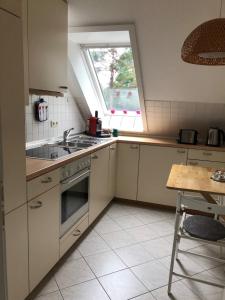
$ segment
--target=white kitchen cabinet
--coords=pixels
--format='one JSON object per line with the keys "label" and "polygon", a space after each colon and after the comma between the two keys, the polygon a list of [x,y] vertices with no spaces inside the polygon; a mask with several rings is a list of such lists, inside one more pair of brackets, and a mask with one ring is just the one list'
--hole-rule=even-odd
{"label": "white kitchen cabinet", "polygon": [[138,180],[138,195],[137,200],[140,201],[159,204],[161,205],[176,206],[176,198],[177,192],[166,189],[166,185],[172,164],[186,164],[187,158],[187,150],[182,148],[163,147],[157,146],[146,146],[144,145],[140,147],[139,177]]}
{"label": "white kitchen cabinet", "polygon": [[109,203],[115,196],[116,178],[116,174],[117,150],[117,144],[115,143],[109,146],[109,170],[108,183],[108,187]]}
{"label": "white kitchen cabinet", "polygon": [[62,0],[48,0],[42,1],[32,0],[28,0],[28,45],[29,55],[28,53],[29,61],[29,87],[32,89],[60,92],[63,90],[59,87],[67,86],[67,61],[68,17],[68,6],[66,2]]}
{"label": "white kitchen cabinet", "polygon": [[108,194],[108,182],[109,160],[109,147],[105,147],[95,152],[91,155],[91,165],[90,186],[89,209],[89,224],[91,224],[104,209],[107,206],[109,197]]}
{"label": "white kitchen cabinet", "polygon": [[7,11],[15,15],[20,17],[22,12],[21,6],[22,0],[0,0],[0,8],[2,8]]}
{"label": "white kitchen cabinet", "polygon": [[119,143],[117,151],[117,161],[116,184],[116,197],[125,199],[136,200],[137,194],[138,171],[139,155],[139,145],[135,144]]}
{"label": "white kitchen cabinet", "polygon": [[21,19],[0,9],[0,34],[1,38],[0,57],[1,62],[0,81],[0,109],[1,119],[0,130],[2,131],[1,136],[1,144],[3,160],[2,161],[3,176],[4,194],[4,206],[5,214],[20,206],[26,202],[26,177],[25,144],[25,129],[24,94],[23,69],[22,34],[22,24]]}
{"label": "white kitchen cabinet", "polygon": [[27,204],[25,204],[5,216],[5,229],[6,251],[7,279],[8,289],[8,300],[24,300],[27,296],[29,292],[28,283],[28,239],[27,216]]}
{"label": "white kitchen cabinet", "polygon": [[60,193],[59,184],[53,188],[39,196],[35,198],[28,203],[28,221],[29,243],[29,268],[30,288],[31,292],[35,287],[57,262],[59,258],[59,238],[60,216],[59,206],[60,202]]}

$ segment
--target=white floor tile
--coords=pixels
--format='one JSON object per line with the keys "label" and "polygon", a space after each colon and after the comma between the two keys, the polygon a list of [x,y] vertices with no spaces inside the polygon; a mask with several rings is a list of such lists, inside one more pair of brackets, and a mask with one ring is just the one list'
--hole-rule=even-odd
{"label": "white floor tile", "polygon": [[135,215],[139,220],[145,224],[150,224],[156,222],[157,222],[164,219],[164,217],[157,211],[152,210],[148,209],[148,211],[146,208],[146,210],[139,212],[136,214]]}
{"label": "white floor tile", "polygon": [[57,283],[60,289],[71,286],[75,284],[84,282],[95,278],[95,277],[91,270],[83,258],[81,259],[74,260],[68,261],[66,261],[60,269],[56,272],[55,277]]}
{"label": "white floor tile", "polygon": [[103,220],[105,221],[101,220],[99,221],[94,228],[96,232],[100,234],[109,233],[116,231],[119,231],[123,229],[116,223],[116,222],[109,218],[108,220]]}
{"label": "white floor tile", "polygon": [[[182,238],[180,242],[179,249],[186,250],[193,249],[191,248],[199,247],[202,243],[192,240]],[[172,246],[174,237],[173,233],[172,235],[169,235],[164,238],[171,244],[171,248]]]}
{"label": "white floor tile", "polygon": [[142,294],[146,292],[147,292],[147,290],[137,279],[132,273],[130,270],[124,270],[99,278],[100,281],[110,298],[110,299],[115,300],[126,300]]}
{"label": "white floor tile", "polygon": [[67,260],[69,260],[80,259],[82,257],[81,254],[78,249],[76,249],[68,256]]}
{"label": "white floor tile", "polygon": [[[142,265],[136,266],[131,268],[134,273],[149,290],[157,289],[158,288],[168,284],[169,273],[168,269],[161,264],[157,261],[154,260]],[[176,280],[175,277],[174,280]]]}
{"label": "white floor tile", "polygon": [[155,258],[160,258],[171,255],[172,249],[172,248],[170,244],[166,239],[162,238],[158,238],[158,239],[151,240],[147,242],[142,243],[141,246],[142,246]]}
{"label": "white floor tile", "polygon": [[103,238],[112,249],[114,249],[127,246],[132,244],[136,242],[134,241],[133,237],[130,234],[125,231],[116,231],[118,232],[114,232],[100,235],[103,237]]}
{"label": "white floor tile", "polygon": [[157,222],[153,223],[148,225],[148,227],[152,230],[157,233],[158,236],[164,236],[170,234],[172,234],[174,231],[174,227],[170,222],[163,220],[165,221]]}
{"label": "white floor tile", "polygon": [[86,239],[83,241],[81,243],[78,248],[78,249],[83,256],[86,256],[91,255],[109,250],[110,250],[109,246],[106,243],[100,236],[93,236],[92,238]]}
{"label": "white floor tile", "polygon": [[155,300],[155,299],[152,295],[151,293],[147,293],[145,294],[131,299],[134,300]]}
{"label": "white floor tile", "polygon": [[37,297],[36,296],[35,300],[63,300],[62,296],[61,296],[60,292],[54,292],[43,296]]}
{"label": "white floor tile", "polygon": [[137,242],[142,242],[150,240],[158,237],[158,235],[155,231],[150,229],[147,225],[143,225],[145,226],[141,226],[130,229],[128,229],[125,231],[131,235],[134,242],[139,243]]}
{"label": "white floor tile", "polygon": [[56,282],[54,278],[51,278],[49,281],[44,284],[41,290],[38,295],[39,296],[46,295],[46,294],[58,291],[58,287]]}
{"label": "white floor tile", "polygon": [[139,226],[144,225],[144,223],[142,222],[137,218],[133,215],[126,215],[128,216],[124,216],[116,219],[116,221],[119,225],[121,228],[126,229]]}
{"label": "white floor tile", "polygon": [[108,274],[127,268],[126,266],[121,260],[113,251],[108,251],[110,252],[106,252],[88,256],[85,258],[88,264],[97,277],[99,277]]}
{"label": "white floor tile", "polygon": [[[199,264],[206,270],[207,270],[220,265],[221,263],[216,261],[210,260],[209,259],[200,257],[193,255],[192,258],[192,260],[196,261]],[[190,250],[191,252],[208,256],[213,256],[218,257],[218,248],[216,252],[214,247],[214,251],[212,251],[212,248],[209,248],[209,245],[203,245],[198,247],[197,247]]]}
{"label": "white floor tile", "polygon": [[[183,283],[196,294],[203,300],[222,300],[223,289],[221,288],[206,284],[193,281],[189,280],[183,280]],[[193,277],[201,279],[224,284],[224,281],[218,281],[218,279],[211,275],[206,271],[205,272],[198,274],[194,276]]]}
{"label": "white floor tile", "polygon": [[[204,271],[204,267],[203,267],[195,261],[192,258],[192,256],[180,253],[178,256],[179,260],[175,260],[174,267],[174,272],[180,273],[182,274],[191,275],[191,276],[197,273]],[[165,257],[159,260],[169,271],[171,259],[171,256],[167,257]]]}
{"label": "white floor tile", "polygon": [[179,282],[175,282],[172,284],[172,288],[171,290],[172,294],[173,295],[169,296],[167,290],[168,290],[168,286],[163,287],[159,289],[152,291],[152,294],[156,300],[172,300],[170,299],[179,300],[200,300],[201,298],[193,293],[193,291],[188,288],[180,281]]}
{"label": "white floor tile", "polygon": [[73,286],[69,288],[64,289],[61,291],[63,296],[64,300],[108,300],[109,298],[97,280],[92,280],[87,282]]}
{"label": "white floor tile", "polygon": [[130,267],[147,262],[153,259],[153,256],[140,245],[139,244],[135,244],[127,247],[116,249],[115,251],[120,257],[127,266]]}
{"label": "white floor tile", "polygon": [[225,282],[225,265],[224,265],[222,266],[221,266],[208,270],[208,273],[213,276],[214,276],[219,279],[222,280],[224,280]]}

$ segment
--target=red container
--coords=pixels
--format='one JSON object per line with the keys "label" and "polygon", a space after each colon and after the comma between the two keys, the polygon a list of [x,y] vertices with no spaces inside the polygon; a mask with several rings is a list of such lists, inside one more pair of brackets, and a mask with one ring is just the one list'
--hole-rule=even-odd
{"label": "red container", "polygon": [[89,134],[93,136],[96,136],[97,124],[97,118],[95,117],[90,117],[89,120]]}

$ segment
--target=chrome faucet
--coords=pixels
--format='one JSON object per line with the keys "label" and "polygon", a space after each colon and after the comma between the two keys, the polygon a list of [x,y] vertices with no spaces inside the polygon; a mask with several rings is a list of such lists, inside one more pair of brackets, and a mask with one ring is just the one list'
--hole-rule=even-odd
{"label": "chrome faucet", "polygon": [[70,128],[70,129],[64,131],[63,134],[63,142],[66,143],[69,136],[72,130],[74,130],[74,128]]}

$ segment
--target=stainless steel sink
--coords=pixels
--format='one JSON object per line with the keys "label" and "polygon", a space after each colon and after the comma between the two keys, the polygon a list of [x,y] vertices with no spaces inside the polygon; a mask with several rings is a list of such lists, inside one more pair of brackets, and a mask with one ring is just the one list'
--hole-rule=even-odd
{"label": "stainless steel sink", "polygon": [[84,142],[62,142],[64,141],[57,143],[57,146],[65,147],[74,148],[87,148],[94,145],[96,143]]}

